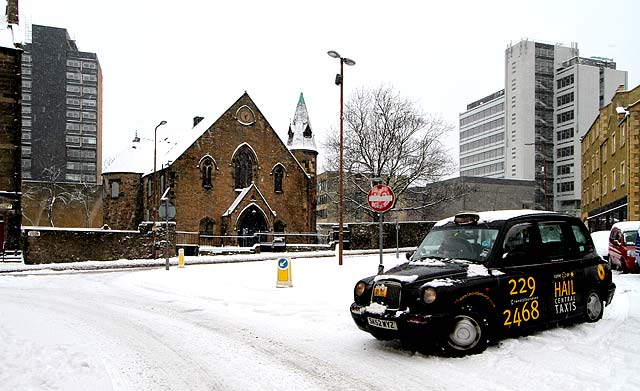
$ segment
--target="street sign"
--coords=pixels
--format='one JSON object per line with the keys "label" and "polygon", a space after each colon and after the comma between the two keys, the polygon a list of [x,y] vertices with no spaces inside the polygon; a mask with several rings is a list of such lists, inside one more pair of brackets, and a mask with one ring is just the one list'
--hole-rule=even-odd
{"label": "street sign", "polygon": [[278,259],[277,283],[276,287],[292,287],[291,263],[290,260],[291,259],[283,258]]}
{"label": "street sign", "polygon": [[158,212],[161,219],[174,219],[176,215],[176,210],[175,206],[171,203],[165,204],[167,203],[162,203],[158,209]]}
{"label": "street sign", "polygon": [[395,198],[394,194],[391,188],[388,186],[380,184],[375,186],[369,191],[368,196],[368,203],[371,208],[375,211],[379,213],[383,213],[390,209],[393,205]]}

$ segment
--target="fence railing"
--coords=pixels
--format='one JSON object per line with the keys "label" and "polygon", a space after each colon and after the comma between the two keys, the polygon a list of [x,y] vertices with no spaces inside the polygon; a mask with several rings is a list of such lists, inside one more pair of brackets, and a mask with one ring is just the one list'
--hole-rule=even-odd
{"label": "fence railing", "polygon": [[257,245],[272,245],[276,246],[280,245],[293,246],[329,245],[331,240],[331,234],[294,232],[257,232],[251,235],[207,235],[196,232],[178,231],[176,234],[176,243],[178,246],[219,247],[231,246],[244,247],[251,247]]}

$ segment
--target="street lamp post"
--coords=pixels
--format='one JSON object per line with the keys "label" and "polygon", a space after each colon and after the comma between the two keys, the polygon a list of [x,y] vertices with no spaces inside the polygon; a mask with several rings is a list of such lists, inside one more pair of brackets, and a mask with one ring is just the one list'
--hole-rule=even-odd
{"label": "street lamp post", "polygon": [[[157,129],[161,126],[167,123],[164,119],[154,128],[154,142],[153,165],[153,174],[152,193],[150,203],[150,207],[151,211],[150,216],[153,220],[154,227],[157,219],[157,210],[155,201],[157,180],[156,177],[156,153],[157,133]],[[152,251],[154,260],[156,257],[156,247],[155,232],[152,225],[153,247]]]}
{"label": "street lamp post", "polygon": [[156,217],[156,213],[157,213],[155,205],[155,198],[157,193],[156,190],[157,185],[156,170],[156,159],[157,137],[157,129],[161,126],[167,123],[164,119],[154,128],[154,143],[153,166],[153,178],[151,204],[151,216],[155,223]]}
{"label": "street lamp post", "polygon": [[339,144],[339,209],[338,211],[339,215],[338,240],[339,252],[338,250],[339,265],[342,265],[343,261],[343,68],[344,64],[351,66],[355,65],[355,61],[345,57],[341,57],[336,51],[331,50],[327,52],[330,57],[340,59],[340,73],[336,75],[335,84],[340,86],[340,116],[339,125],[340,129]]}

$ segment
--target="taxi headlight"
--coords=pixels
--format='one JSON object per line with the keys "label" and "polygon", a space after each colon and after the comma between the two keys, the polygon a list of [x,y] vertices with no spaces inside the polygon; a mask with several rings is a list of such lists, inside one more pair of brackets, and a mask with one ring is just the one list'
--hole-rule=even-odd
{"label": "taxi headlight", "polygon": [[428,304],[429,304],[433,303],[436,299],[436,290],[433,288],[428,288],[424,290],[423,295],[423,301]]}
{"label": "taxi headlight", "polygon": [[364,293],[366,286],[364,282],[361,281],[357,283],[354,290],[356,297],[360,297]]}
{"label": "taxi headlight", "polygon": [[635,250],[627,250],[627,256],[630,257],[635,257]]}

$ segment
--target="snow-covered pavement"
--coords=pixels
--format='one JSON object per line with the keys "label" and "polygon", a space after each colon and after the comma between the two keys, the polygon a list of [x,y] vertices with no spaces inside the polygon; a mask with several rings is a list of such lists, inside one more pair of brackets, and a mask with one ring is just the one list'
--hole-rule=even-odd
{"label": "snow-covered pavement", "polygon": [[[429,356],[400,349],[397,343],[378,341],[355,327],[349,313],[353,286],[359,278],[377,272],[378,255],[348,256],[340,267],[335,257],[292,259],[293,288],[276,288],[277,254],[263,261],[200,265],[165,270],[161,264],[151,269],[129,269],[122,271],[54,271],[50,269],[0,274],[0,390],[236,390],[257,389],[388,390],[392,389],[477,390],[561,390],[639,389],[640,351],[640,275],[615,274],[616,296],[600,322],[553,329],[516,339],[507,339],[480,355],[456,359]],[[387,267],[401,261],[391,254],[384,256]]]}

